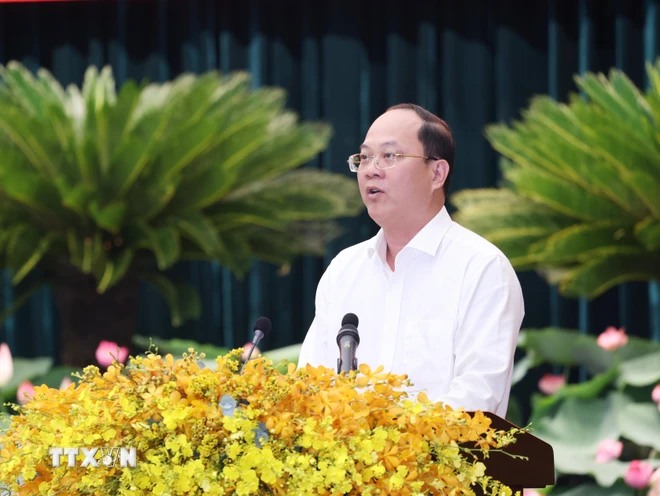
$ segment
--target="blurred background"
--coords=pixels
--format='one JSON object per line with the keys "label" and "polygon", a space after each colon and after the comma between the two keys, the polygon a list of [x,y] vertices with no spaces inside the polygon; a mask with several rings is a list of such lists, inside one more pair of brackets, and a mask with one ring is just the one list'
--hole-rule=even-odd
{"label": "blurred background", "polygon": [[[657,0],[432,1],[376,1],[140,0],[90,1],[0,4],[0,63],[17,60],[33,71],[45,67],[63,84],[81,84],[86,67],[111,65],[118,86],[128,80],[162,82],[186,73],[249,71],[253,87],[276,86],[286,90],[286,106],[306,121],[324,121],[334,132],[326,149],[305,166],[350,175],[344,159],[358,147],[371,121],[392,103],[415,102],[442,116],[453,128],[458,146],[451,191],[494,186],[500,181],[499,157],[483,135],[486,124],[516,120],[534,95],[545,94],[564,102],[576,88],[573,75],[619,68],[640,88],[646,88],[645,62],[654,61],[660,48]],[[273,321],[273,331],[261,345],[264,350],[300,343],[312,319],[315,287],[327,263],[340,249],[373,235],[377,229],[364,212],[341,220],[343,234],[327,245],[324,256],[298,256],[286,271],[265,262],[256,262],[241,279],[217,262],[180,262],[169,272],[198,288],[201,298],[201,317],[173,328],[167,304],[149,286],[141,287],[137,333],[144,336],[179,337],[226,347],[239,347],[252,337],[252,323],[262,314]],[[657,340],[660,329],[658,284],[637,282],[623,284],[594,299],[564,298],[533,271],[520,272],[526,303],[525,327],[561,326],[596,335],[610,325],[625,327],[630,334]],[[38,291],[19,311],[7,317],[0,330],[0,341],[8,342],[16,356],[57,356],[60,320],[49,287]],[[0,307],[9,307],[17,295],[7,271],[0,273]]]}

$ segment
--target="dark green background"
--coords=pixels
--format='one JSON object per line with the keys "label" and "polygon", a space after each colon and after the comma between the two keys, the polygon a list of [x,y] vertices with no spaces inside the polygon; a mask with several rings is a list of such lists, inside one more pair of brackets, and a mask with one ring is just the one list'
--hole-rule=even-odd
{"label": "dark green background", "polygon": [[[403,1],[258,0],[138,0],[75,2],[0,4],[0,64],[17,59],[33,69],[44,66],[62,82],[80,84],[87,65],[112,65],[118,84],[128,79],[163,81],[185,72],[249,70],[255,86],[276,85],[288,90],[288,105],[305,119],[327,121],[335,130],[329,149],[308,166],[346,173],[345,157],[356,150],[370,122],[392,103],[417,102],[444,117],[453,128],[458,143],[452,190],[496,185],[499,175],[496,156],[482,134],[485,124],[515,119],[534,94],[549,94],[564,102],[574,88],[573,75],[587,71],[607,71],[613,66],[624,70],[638,86],[645,87],[644,63],[658,57],[658,0]],[[179,265],[174,271],[200,288],[204,304],[203,319],[172,330],[166,305],[152,292],[144,288],[138,333],[179,337],[236,347],[251,338],[253,321],[261,314],[273,319],[273,333],[262,343],[265,350],[301,341],[312,319],[315,287],[326,263],[342,248],[375,234],[375,225],[364,215],[344,222],[345,235],[328,247],[326,257],[297,259],[289,275],[281,276],[275,267],[258,263],[241,282],[217,264],[193,263]],[[609,325],[625,326],[630,333],[660,340],[660,285],[641,283],[626,284],[593,301],[562,299],[534,273],[521,273],[527,309],[525,327],[558,325],[596,334]],[[58,318],[48,290],[43,290],[0,329],[0,341],[8,341],[15,353],[28,356],[54,354],[57,348]],[[0,274],[0,306],[12,301],[12,291],[7,274]]]}

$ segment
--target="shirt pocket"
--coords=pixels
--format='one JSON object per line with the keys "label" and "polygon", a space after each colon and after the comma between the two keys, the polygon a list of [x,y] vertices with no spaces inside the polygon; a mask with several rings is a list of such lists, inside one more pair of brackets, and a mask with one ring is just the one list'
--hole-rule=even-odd
{"label": "shirt pocket", "polygon": [[424,378],[424,382],[449,381],[453,373],[454,359],[454,322],[450,319],[430,319],[426,320],[410,320],[405,329],[404,337],[403,356],[401,362],[405,373],[412,379],[416,377]]}

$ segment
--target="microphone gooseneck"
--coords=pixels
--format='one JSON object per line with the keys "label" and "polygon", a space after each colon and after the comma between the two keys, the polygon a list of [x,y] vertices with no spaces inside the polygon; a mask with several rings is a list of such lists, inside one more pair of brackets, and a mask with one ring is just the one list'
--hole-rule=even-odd
{"label": "microphone gooseneck", "polygon": [[262,316],[257,319],[253,328],[254,334],[253,341],[249,344],[251,345],[240,372],[242,373],[247,363],[250,359],[253,352],[259,342],[271,331],[272,323],[270,319]]}

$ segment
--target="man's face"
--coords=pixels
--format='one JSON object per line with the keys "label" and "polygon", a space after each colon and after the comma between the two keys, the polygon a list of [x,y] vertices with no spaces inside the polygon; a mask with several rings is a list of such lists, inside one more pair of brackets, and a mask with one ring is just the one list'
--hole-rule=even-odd
{"label": "man's face", "polygon": [[376,119],[369,129],[360,150],[367,155],[377,155],[375,159],[368,165],[361,167],[358,172],[358,182],[361,196],[371,218],[381,227],[392,230],[401,229],[405,231],[420,229],[437,211],[437,196],[434,201],[434,192],[440,187],[434,179],[435,161],[425,162],[423,158],[398,157],[395,167],[383,170],[378,169],[375,165],[376,159],[382,161],[382,154],[389,152],[424,156],[423,146],[416,136],[423,120],[413,111],[406,109],[395,109],[387,112]]}

